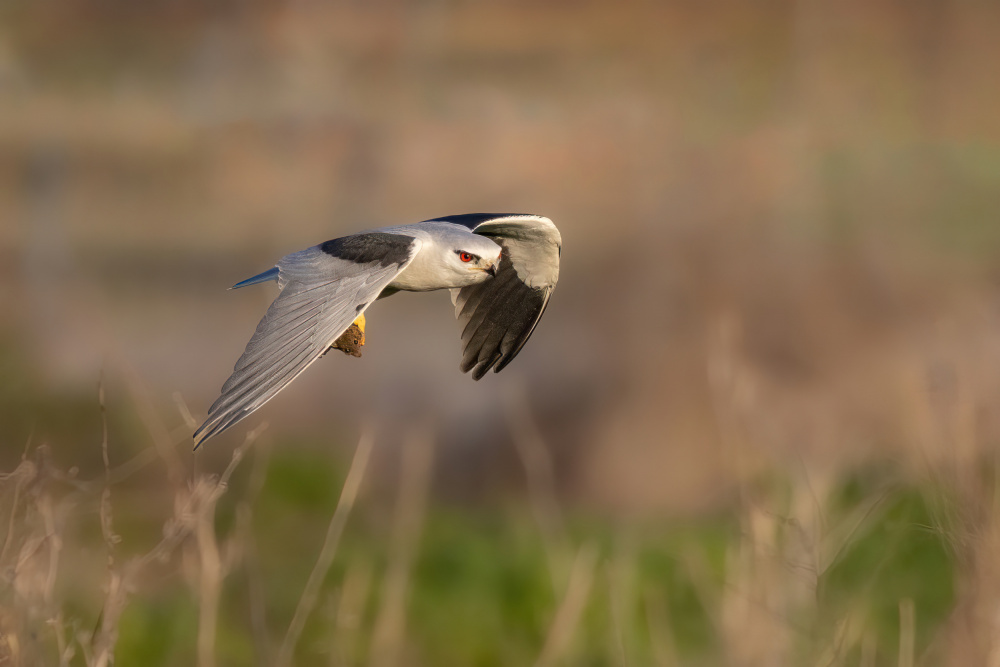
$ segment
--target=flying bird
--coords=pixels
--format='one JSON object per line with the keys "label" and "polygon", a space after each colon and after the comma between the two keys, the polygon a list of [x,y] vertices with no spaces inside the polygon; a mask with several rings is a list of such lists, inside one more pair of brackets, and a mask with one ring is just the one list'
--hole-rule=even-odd
{"label": "flying bird", "polygon": [[498,373],[513,360],[536,328],[558,279],[562,236],[550,219],[539,215],[474,213],[437,218],[414,224],[380,228],[331,240],[281,258],[273,268],[234,285],[232,289],[275,280],[280,291],[266,312],[201,427],[194,433],[195,447],[234,425],[271,399],[328,351],[354,323],[364,333],[364,312],[376,300],[401,291],[450,290],[461,332],[463,352],[459,368],[479,380],[492,368]]}

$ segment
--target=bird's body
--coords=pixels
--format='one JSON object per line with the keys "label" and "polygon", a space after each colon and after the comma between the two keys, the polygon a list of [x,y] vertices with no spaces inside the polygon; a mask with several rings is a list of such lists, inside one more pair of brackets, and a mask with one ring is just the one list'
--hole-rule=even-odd
{"label": "bird's body", "polygon": [[560,234],[548,218],[525,214],[468,214],[435,219],[415,224],[380,228],[335,239],[283,257],[274,268],[236,284],[234,288],[275,280],[280,290],[222,389],[222,395],[210,408],[208,418],[194,435],[198,444],[230,427],[271,399],[325,352],[375,300],[402,291],[427,291],[450,288],[462,330],[463,356],[460,368],[478,380],[491,368],[498,372],[514,358],[532,333],[545,308],[557,280],[561,242]]}

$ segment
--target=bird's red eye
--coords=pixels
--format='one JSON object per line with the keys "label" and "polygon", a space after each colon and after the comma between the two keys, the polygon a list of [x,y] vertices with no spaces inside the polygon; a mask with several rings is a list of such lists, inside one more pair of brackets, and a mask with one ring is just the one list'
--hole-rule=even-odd
{"label": "bird's red eye", "polygon": [[468,262],[472,261],[473,257],[473,255],[469,253],[465,252],[460,252],[459,255],[461,261],[464,262]]}

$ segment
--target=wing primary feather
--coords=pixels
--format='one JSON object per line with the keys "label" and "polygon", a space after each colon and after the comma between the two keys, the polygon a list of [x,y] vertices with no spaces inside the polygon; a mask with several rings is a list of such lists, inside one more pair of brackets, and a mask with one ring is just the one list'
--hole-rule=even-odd
{"label": "wing primary feather", "polygon": [[479,349],[476,366],[473,372],[473,378],[480,379],[502,356],[501,344],[504,339],[512,329],[523,330],[526,323],[514,300],[509,300],[500,303],[491,315],[488,329],[485,322],[477,333],[477,337],[482,330],[486,332],[479,344],[469,346]]}
{"label": "wing primary feather", "polygon": [[477,381],[482,379],[496,361],[500,358],[501,354],[499,351],[495,351],[491,356],[482,362],[481,362],[473,369],[472,374],[473,379]]}
{"label": "wing primary feather", "polygon": [[481,378],[500,357],[502,353],[499,348],[499,344],[507,332],[507,328],[502,326],[495,326],[486,336],[480,348],[476,366],[473,372],[473,377],[477,379]]}
{"label": "wing primary feather", "polygon": [[551,289],[545,291],[542,305],[530,326],[525,333],[520,334],[512,348],[509,352],[502,349],[503,357],[496,365],[494,372],[498,373],[502,370],[515,358],[531,336],[538,324],[548,305]]}
{"label": "wing primary feather", "polygon": [[511,293],[516,291],[520,287],[524,287],[518,281],[512,280],[508,284],[502,285],[495,291],[485,297],[462,332],[462,340],[470,344],[483,334],[481,333],[485,327],[495,326],[502,316],[510,307],[510,299]]}
{"label": "wing primary feather", "polygon": [[481,299],[464,328],[461,335],[461,339],[472,338],[480,326],[503,301],[520,283],[515,278],[511,278],[508,274],[505,278],[498,277],[484,285]]}
{"label": "wing primary feather", "polygon": [[517,355],[533,332],[547,305],[551,289],[537,289],[529,287],[517,279],[512,279],[507,283],[496,288],[488,283],[483,286],[484,296],[479,296],[480,302],[472,313],[467,306],[463,311],[459,321],[466,320],[462,337],[464,348],[460,368],[464,372],[472,371],[475,379],[481,378],[492,366],[498,372],[508,365]]}
{"label": "wing primary feather", "polygon": [[475,286],[465,287],[458,291],[458,294],[455,300],[456,312],[456,317],[460,318],[466,314],[466,321],[475,310],[481,301],[486,290],[481,289],[477,289],[481,286]]}

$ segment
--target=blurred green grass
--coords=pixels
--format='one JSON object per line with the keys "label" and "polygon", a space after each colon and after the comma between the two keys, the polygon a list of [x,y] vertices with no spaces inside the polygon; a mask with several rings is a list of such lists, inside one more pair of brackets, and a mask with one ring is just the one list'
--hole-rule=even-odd
{"label": "blurred green grass", "polygon": [[[906,478],[885,462],[846,469],[823,495],[812,498],[805,514],[795,501],[804,483],[789,470],[773,465],[743,483],[741,492],[712,512],[681,518],[614,514],[569,502],[562,541],[540,529],[527,493],[480,497],[468,502],[431,495],[408,578],[401,664],[494,666],[533,664],[544,647],[565,591],[575,554],[589,545],[597,550],[596,566],[572,640],[558,665],[738,664],[740,633],[754,634],[731,619],[731,609],[745,605],[751,615],[767,615],[781,631],[789,664],[803,664],[834,652],[833,665],[860,661],[863,641],[844,641],[840,629],[853,618],[880,665],[899,664],[901,602],[912,601],[915,612],[914,652],[933,663],[956,603],[957,545],[963,536],[949,517],[955,510],[954,492],[935,479]],[[335,437],[335,442],[273,441],[241,464],[219,503],[213,524],[223,553],[240,553],[224,582],[214,647],[220,665],[267,664],[262,650],[274,654],[293,615],[339,499],[347,470],[341,455],[350,444]],[[96,447],[79,448],[75,443],[100,440],[100,419],[94,396],[61,397],[24,386],[16,401],[4,401],[5,409],[44,425],[49,418],[61,428],[33,436],[55,465],[75,468],[76,489],[60,477],[51,491],[66,517],[58,605],[63,618],[87,633],[100,622],[103,542],[97,512],[98,486],[84,482],[101,476]],[[295,665],[370,664],[385,581],[396,544],[391,533],[395,484],[369,487],[351,518],[295,655]],[[196,664],[199,608],[196,556],[186,546],[141,578],[120,619],[116,663],[159,666]],[[168,486],[155,457],[111,488],[119,563],[152,547],[172,512]],[[111,452],[118,463],[152,449],[140,418],[122,397],[108,408]],[[339,612],[351,579],[365,581],[348,627]],[[250,541],[239,533],[239,505],[251,501]],[[196,466],[204,473],[220,469],[226,452],[213,451]],[[265,473],[258,495],[249,497],[258,465]],[[0,605],[18,610],[18,597],[8,589]],[[262,608],[266,627],[253,627],[254,604]],[[51,655],[51,637],[38,637],[41,654]],[[12,495],[0,485],[5,504]]]}
{"label": "blurred green grass", "polygon": [[[406,664],[491,666],[532,664],[542,647],[560,598],[546,559],[546,544],[531,516],[530,509],[515,501],[468,507],[432,502],[427,514],[411,576],[406,606]],[[719,630],[722,600],[727,596],[727,566],[747,541],[736,508],[696,520],[621,520],[575,512],[568,519],[572,545],[598,544],[598,571],[565,665],[617,665],[617,631],[630,664],[660,664],[653,644],[669,636],[681,665],[711,665],[726,662],[726,639]],[[878,664],[898,664],[900,600],[912,599],[916,613],[916,655],[921,656],[939,634],[954,605],[955,564],[946,535],[930,508],[940,505],[940,488],[895,482],[880,468],[852,475],[838,485],[824,521],[834,526],[874,497],[879,498],[876,509],[843,544],[834,562],[819,576],[815,596],[791,617],[779,619],[793,629],[793,648],[803,661],[836,641],[835,627],[849,612],[860,616],[878,648]],[[334,509],[344,473],[327,455],[275,448],[253,520],[271,644],[279,644],[320,547],[326,522]],[[362,510],[351,521],[322,591],[323,602],[299,644],[295,665],[329,664],[331,651],[342,651],[340,664],[367,664],[391,544],[383,526]],[[170,665],[194,663],[197,604],[190,591],[171,586],[155,596],[136,595],[122,617],[118,657],[121,664]],[[217,652],[221,664],[254,664],[255,649],[243,574],[233,573],[225,586]],[[370,571],[371,581],[349,646],[331,646],[333,606],[351,571],[360,566]],[[629,627],[614,628],[612,596],[624,596]],[[224,536],[231,529],[233,496],[221,507],[217,528]],[[612,570],[620,563],[631,573],[623,591],[613,591]],[[663,618],[650,618],[650,600],[663,602],[667,613]],[[795,533],[791,521],[781,531]]]}

